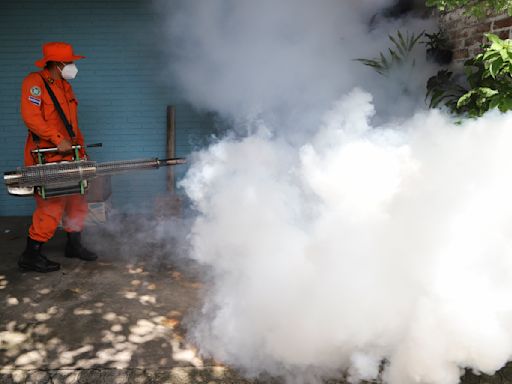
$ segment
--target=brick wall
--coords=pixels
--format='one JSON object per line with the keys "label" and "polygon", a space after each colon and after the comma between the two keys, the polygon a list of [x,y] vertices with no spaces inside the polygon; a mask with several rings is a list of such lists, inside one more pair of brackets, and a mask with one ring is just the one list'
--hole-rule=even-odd
{"label": "brick wall", "polygon": [[[79,101],[79,122],[87,142],[104,142],[104,149],[91,149],[90,153],[95,160],[101,161],[134,158],[165,157],[166,129],[166,105],[176,105],[177,133],[177,155],[185,155],[204,144],[212,131],[212,125],[208,116],[201,115],[180,101],[177,91],[163,81],[160,74],[161,62],[156,44],[161,42],[155,22],[156,17],[148,0],[7,0],[0,3],[0,173],[21,165],[26,130],[19,116],[20,81],[30,72],[38,69],[32,63],[41,56],[41,45],[47,41],[67,41],[73,44],[77,53],[87,56],[86,60],[78,61],[79,75],[72,83]],[[138,209],[156,195],[165,191],[166,183],[164,170],[113,178],[113,207],[125,210]],[[0,215],[26,215],[32,212],[34,199],[10,197],[1,181],[0,192]]]}
{"label": "brick wall", "polygon": [[445,29],[454,47],[454,62],[461,63],[465,60],[478,54],[481,50],[481,46],[485,41],[484,33],[491,32],[503,39],[511,38],[512,18],[506,14],[494,15],[485,19],[476,19],[472,17],[465,16],[461,9],[440,16],[440,23],[443,29]]}

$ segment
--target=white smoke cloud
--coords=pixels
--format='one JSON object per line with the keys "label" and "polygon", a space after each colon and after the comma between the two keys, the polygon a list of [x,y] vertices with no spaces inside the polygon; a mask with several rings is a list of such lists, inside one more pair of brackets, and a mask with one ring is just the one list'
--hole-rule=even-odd
{"label": "white smoke cloud", "polygon": [[256,376],[260,373],[285,374],[297,384],[347,372],[352,381],[376,379],[383,368],[382,378],[389,383],[456,383],[464,367],[487,373],[496,371],[512,356],[511,259],[508,254],[511,245],[511,171],[512,115],[491,114],[459,125],[439,111],[425,111],[423,102],[425,81],[432,68],[417,57],[416,66],[398,68],[387,81],[352,59],[371,56],[388,45],[386,36],[400,27],[417,32],[432,25],[420,20],[387,22],[371,26],[369,20],[386,1],[291,0],[271,1],[166,1],[167,31],[172,49],[172,71],[188,99],[198,107],[213,110],[237,123],[248,122],[250,129],[243,138],[229,136],[196,155],[182,186],[197,211],[190,237],[192,258],[210,267],[213,279],[200,316],[191,327],[191,334],[201,351]]}
{"label": "white smoke cloud", "polygon": [[[355,86],[360,86],[377,91],[385,106],[384,110],[403,111],[423,102],[425,83],[430,66],[424,64],[424,49],[415,68],[398,68],[393,81],[388,81],[354,59],[373,57],[391,45],[387,35],[400,28],[417,33],[435,27],[433,22],[416,19],[412,22],[392,21],[370,22],[391,0],[344,1],[340,0],[257,0],[216,0],[174,1],[159,1],[161,13],[169,16],[165,19],[165,35],[171,37],[168,46],[172,59],[170,63],[173,82],[179,84],[186,99],[197,107],[212,110],[240,122],[264,119],[268,128],[288,133],[315,129],[319,118],[334,100]],[[397,98],[405,85],[414,91],[407,97]]]}
{"label": "white smoke cloud", "polygon": [[290,370],[312,366],[324,374],[347,368],[353,379],[376,379],[381,361],[389,361],[383,376],[391,383],[425,382],[457,383],[463,366],[490,374],[504,365],[512,353],[512,282],[511,239],[512,209],[509,202],[512,191],[510,150],[512,114],[501,116],[497,114],[459,126],[438,112],[424,112],[391,129],[367,126],[372,110],[368,95],[357,90],[345,97],[332,111],[312,142],[297,151],[269,138],[252,136],[240,141],[224,141],[201,153],[183,184],[200,213],[192,230],[193,257],[212,268],[216,283],[193,334],[204,352],[254,373],[265,371],[278,374],[283,366]]}

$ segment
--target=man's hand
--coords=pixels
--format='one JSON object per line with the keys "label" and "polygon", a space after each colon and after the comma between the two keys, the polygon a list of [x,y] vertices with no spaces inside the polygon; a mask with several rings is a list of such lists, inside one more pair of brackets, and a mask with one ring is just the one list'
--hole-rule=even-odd
{"label": "man's hand", "polygon": [[57,145],[58,150],[60,154],[66,154],[71,152],[72,150],[72,146],[70,142],[68,140],[64,139]]}

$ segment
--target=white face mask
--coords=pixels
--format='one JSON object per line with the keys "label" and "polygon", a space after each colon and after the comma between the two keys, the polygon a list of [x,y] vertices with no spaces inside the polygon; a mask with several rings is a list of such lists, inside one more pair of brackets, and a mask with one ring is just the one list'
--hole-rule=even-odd
{"label": "white face mask", "polygon": [[73,63],[65,65],[64,66],[60,71],[61,71],[62,78],[67,80],[71,80],[75,78],[78,72],[78,70],[75,64]]}

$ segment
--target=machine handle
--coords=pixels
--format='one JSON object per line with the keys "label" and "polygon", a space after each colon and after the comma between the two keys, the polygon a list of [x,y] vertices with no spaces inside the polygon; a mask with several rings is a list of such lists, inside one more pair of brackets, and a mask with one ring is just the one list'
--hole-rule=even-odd
{"label": "machine handle", "polygon": [[166,159],[156,159],[157,161],[158,166],[170,166],[174,165],[185,164],[186,163],[186,159],[184,158],[170,158]]}
{"label": "machine handle", "polygon": [[[54,148],[40,148],[30,151],[33,153],[43,153],[58,152],[58,148],[56,147],[52,147]],[[95,143],[91,144],[85,145],[86,148],[89,148],[102,147],[102,143]],[[73,145],[72,147],[73,151],[75,149],[80,149],[83,147],[80,145]]]}
{"label": "machine handle", "polygon": [[94,143],[92,144],[88,144],[84,147],[89,148],[101,147],[104,145],[101,143]]}

